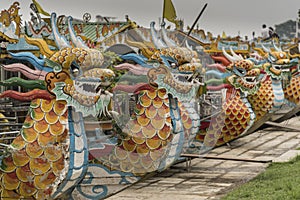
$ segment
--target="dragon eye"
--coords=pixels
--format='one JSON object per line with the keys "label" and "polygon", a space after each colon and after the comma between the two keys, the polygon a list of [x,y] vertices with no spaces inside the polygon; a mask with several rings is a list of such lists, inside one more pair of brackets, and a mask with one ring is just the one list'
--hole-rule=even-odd
{"label": "dragon eye", "polygon": [[246,76],[246,70],[242,68],[236,68],[237,72],[244,76],[245,74]]}
{"label": "dragon eye", "polygon": [[244,73],[246,72],[241,69],[237,69],[241,74],[246,74]]}
{"label": "dragon eye", "polygon": [[171,63],[171,68],[174,68],[172,69],[176,68],[177,65],[175,63]]}
{"label": "dragon eye", "polygon": [[79,69],[75,68],[73,69],[72,70],[72,74],[75,78],[76,77],[79,75]]}
{"label": "dragon eye", "polygon": [[75,78],[79,76],[80,74],[80,70],[78,66],[72,63],[70,68],[72,76]]}

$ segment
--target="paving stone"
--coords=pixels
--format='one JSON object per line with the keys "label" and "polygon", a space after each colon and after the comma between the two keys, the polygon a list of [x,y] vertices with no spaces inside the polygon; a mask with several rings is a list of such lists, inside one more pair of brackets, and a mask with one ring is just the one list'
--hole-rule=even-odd
{"label": "paving stone", "polygon": [[262,156],[255,157],[255,160],[263,161],[270,162],[274,159],[274,156],[260,155]]}
{"label": "paving stone", "polygon": [[299,132],[297,131],[293,131],[295,132],[284,132],[283,138],[284,137],[288,139],[293,138],[299,136]]}
{"label": "paving stone", "polygon": [[149,200],[161,200],[159,199],[164,200],[206,200],[210,197],[207,196],[204,196],[196,194],[192,195],[191,193],[191,195],[183,194],[175,194],[177,195],[173,194],[171,195],[163,193],[161,194],[156,194],[155,197],[156,198],[150,197],[144,199]]}
{"label": "paving stone", "polygon": [[290,140],[279,145],[278,148],[289,149],[295,149],[299,144],[299,140],[293,139],[294,140]]}
{"label": "paving stone", "polygon": [[216,167],[219,169],[227,169],[225,170],[235,168],[241,164],[241,162],[239,161],[233,161],[227,160],[225,161],[221,164]]}
{"label": "paving stone", "polygon": [[203,160],[202,158],[199,162],[198,159],[193,159],[192,162],[192,167],[196,167],[197,166],[205,168],[212,168],[217,166],[224,162],[223,160],[206,159]]}
{"label": "paving stone", "polygon": [[163,191],[165,189],[161,187],[160,188],[158,184],[153,184],[149,185],[149,186],[134,190],[133,191],[138,194],[139,193],[158,193]]}
{"label": "paving stone", "polygon": [[236,148],[234,149],[233,149],[229,151],[219,154],[218,156],[230,157],[234,157],[239,155],[245,152],[247,150],[240,148]]}
{"label": "paving stone", "polygon": [[181,178],[177,178],[171,177],[173,178],[166,178],[159,181],[158,180],[158,184],[166,184],[164,183],[173,184],[177,184],[181,183],[185,181],[186,180]]}
{"label": "paving stone", "polygon": [[257,173],[253,172],[249,172],[233,171],[229,171],[229,172],[220,177],[221,178],[225,179],[229,179],[239,181],[249,180],[249,179],[254,177],[257,176]]}
{"label": "paving stone", "polygon": [[268,139],[270,137],[274,137],[276,138],[285,134],[286,132],[284,129],[283,131],[278,127],[273,127],[275,128],[270,131],[267,131],[267,129],[261,130],[260,133],[264,135],[265,138],[267,135]]}
{"label": "paving stone", "polygon": [[218,155],[232,150],[231,148],[226,146],[223,146],[221,147],[213,149],[210,153],[209,151],[209,155],[212,155],[210,154],[214,153]]}
{"label": "paving stone", "polygon": [[265,151],[252,150],[248,150],[250,151],[247,151],[243,153],[238,156],[239,159],[255,159],[255,157],[262,155]]}
{"label": "paving stone", "polygon": [[146,194],[138,194],[136,195],[128,194],[128,197],[126,194],[122,193],[122,195],[119,195],[117,194],[107,198],[107,199],[112,200],[133,200],[131,199],[139,200],[143,200],[148,198],[149,196]]}
{"label": "paving stone", "polygon": [[138,183],[146,183],[151,184],[159,181],[160,179],[161,181],[161,178],[156,176],[155,177],[151,177],[140,182]]}
{"label": "paving stone", "polygon": [[250,172],[249,171],[253,172],[258,173],[264,170],[268,165],[267,163],[262,163],[246,162],[244,163],[239,166],[239,170],[242,171],[246,171]]}
{"label": "paving stone", "polygon": [[209,185],[211,179],[204,179],[193,178],[186,180],[185,183],[191,183],[204,184],[205,182],[205,185]]}
{"label": "paving stone", "polygon": [[225,169],[223,172],[214,172],[216,171],[212,172],[208,171],[209,172],[201,172],[203,173],[196,171],[198,172],[194,171],[189,173],[179,173],[174,176],[178,178],[183,178],[187,179],[191,178],[206,179],[210,179],[215,178],[219,176],[224,173],[225,173]]}
{"label": "paving stone", "polygon": [[223,188],[228,187],[229,187],[233,185],[233,183],[219,183],[214,182],[206,184],[210,186],[225,187]]}
{"label": "paving stone", "polygon": [[258,147],[263,144],[264,144],[272,139],[266,139],[268,140],[260,138],[252,142],[247,142],[247,138],[245,136],[245,142],[243,146],[241,148],[245,149],[246,150],[257,150],[257,146]]}
{"label": "paving stone", "polygon": [[273,162],[287,162],[291,160],[297,156],[300,155],[300,150],[291,150],[287,151],[287,152],[283,154],[279,157],[273,159]]}
{"label": "paving stone", "polygon": [[280,148],[274,148],[272,149],[271,149],[265,152],[264,155],[269,156],[277,157],[281,155],[288,150]]}
{"label": "paving stone", "polygon": [[[172,188],[168,188],[167,190],[162,191],[162,193],[168,194],[172,194],[175,192],[178,194],[183,194],[187,195],[191,194],[198,195],[210,195],[210,196],[215,194],[225,188],[223,187],[218,187],[206,185],[198,185],[193,187],[189,187],[179,185]],[[182,190],[182,186],[183,187],[187,188],[184,190]]]}
{"label": "paving stone", "polygon": [[294,138],[299,139],[300,139],[300,134],[299,134]]}
{"label": "paving stone", "polygon": [[170,170],[166,170],[160,173],[159,174],[160,177],[172,177],[170,176],[174,175],[175,172],[171,172]]}
{"label": "paving stone", "polygon": [[274,148],[282,143],[286,141],[286,139],[274,138],[273,140],[265,142],[265,143],[257,147],[257,150],[263,150],[261,151],[267,150],[273,148]]}
{"label": "paving stone", "polygon": [[248,160],[253,159],[254,159],[254,154],[248,151],[238,156],[237,157],[237,158],[242,159],[250,159]]}

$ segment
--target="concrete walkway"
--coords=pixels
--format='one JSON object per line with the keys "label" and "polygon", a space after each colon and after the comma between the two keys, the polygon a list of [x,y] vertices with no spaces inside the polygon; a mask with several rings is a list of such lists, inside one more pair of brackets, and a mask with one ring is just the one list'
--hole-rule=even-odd
{"label": "concrete walkway", "polygon": [[[238,139],[230,143],[231,146],[224,146],[216,148],[209,153],[206,158],[196,158],[191,160],[191,167],[188,173],[185,161],[173,166],[169,169],[152,177],[138,183],[115,195],[108,198],[110,200],[154,200],[158,199],[169,200],[196,200],[219,199],[233,188],[250,180],[265,170],[270,162],[282,162],[287,161],[294,157],[299,153],[296,148],[300,147],[300,133],[289,129],[284,129],[276,127],[270,127]],[[300,117],[295,117],[281,124],[300,128]]]}

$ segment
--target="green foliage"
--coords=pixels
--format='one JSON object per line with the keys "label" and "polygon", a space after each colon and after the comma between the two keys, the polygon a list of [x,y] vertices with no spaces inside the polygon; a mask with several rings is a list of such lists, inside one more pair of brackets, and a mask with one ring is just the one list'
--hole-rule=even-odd
{"label": "green foliage", "polygon": [[256,178],[234,190],[227,195],[221,200],[241,200],[245,199],[250,200],[291,200],[300,199],[300,187],[299,189],[300,181],[300,156],[287,163],[274,163],[269,166],[266,171],[256,177]]}

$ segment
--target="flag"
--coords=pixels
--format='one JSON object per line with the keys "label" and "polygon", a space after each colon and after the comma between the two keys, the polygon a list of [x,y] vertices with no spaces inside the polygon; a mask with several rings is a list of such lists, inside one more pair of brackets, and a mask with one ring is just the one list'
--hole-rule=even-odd
{"label": "flag", "polygon": [[38,13],[42,14],[46,16],[50,16],[50,14],[48,12],[44,11],[42,7],[40,5],[36,0],[32,0],[35,5],[37,9]]}
{"label": "flag", "polygon": [[163,17],[169,21],[173,23],[176,23],[175,20],[177,16],[176,17],[176,12],[172,2],[171,0],[164,0],[164,4]]}
{"label": "flag", "polygon": [[222,37],[224,39],[228,38],[227,37],[224,31],[223,30]]}

